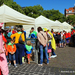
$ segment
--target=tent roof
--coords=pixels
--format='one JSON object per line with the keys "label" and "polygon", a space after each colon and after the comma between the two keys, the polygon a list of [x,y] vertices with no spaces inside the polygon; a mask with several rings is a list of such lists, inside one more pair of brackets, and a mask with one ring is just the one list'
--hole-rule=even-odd
{"label": "tent roof", "polygon": [[61,26],[62,26],[62,23],[60,21],[56,20],[55,23],[56,25]]}
{"label": "tent roof", "polygon": [[66,22],[63,22],[63,24],[68,25],[66,26],[71,25]]}
{"label": "tent roof", "polygon": [[66,22],[63,22],[63,24],[69,26],[71,28],[73,28],[73,26],[72,26]]}
{"label": "tent roof", "polygon": [[66,22],[61,23],[65,26],[71,27],[70,26],[67,22]]}
{"label": "tent roof", "polygon": [[35,19],[35,24],[45,24],[50,23],[54,23],[54,21],[50,20],[45,17],[41,15]]}
{"label": "tent roof", "polygon": [[35,19],[22,14],[19,12],[7,6],[8,5],[3,4],[0,8],[0,20],[1,24],[2,22],[6,24],[7,26],[10,25],[34,25],[35,23]]}

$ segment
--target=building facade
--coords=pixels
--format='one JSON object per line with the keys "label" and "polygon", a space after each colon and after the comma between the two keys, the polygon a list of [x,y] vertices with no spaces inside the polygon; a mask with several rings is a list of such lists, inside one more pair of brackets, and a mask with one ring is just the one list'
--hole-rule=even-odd
{"label": "building facade", "polygon": [[68,17],[70,15],[75,15],[75,6],[68,9],[65,9],[65,16]]}

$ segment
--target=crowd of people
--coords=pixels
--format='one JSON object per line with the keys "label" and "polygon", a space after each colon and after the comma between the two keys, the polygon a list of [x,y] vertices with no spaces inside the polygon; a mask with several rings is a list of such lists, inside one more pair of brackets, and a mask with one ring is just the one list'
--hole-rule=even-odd
{"label": "crowd of people", "polygon": [[[45,57],[47,61],[47,64],[49,64],[49,60],[52,58],[58,57],[57,56],[54,51],[55,49],[56,51],[56,47],[60,47],[61,48],[66,47],[66,43],[67,45],[70,41],[71,37],[75,31],[73,29],[71,33],[69,32],[67,33],[66,31],[60,32],[54,32],[53,29],[50,31],[46,28],[38,27],[37,30],[39,32],[34,31],[34,27],[31,28],[30,33],[28,37],[30,40],[30,38],[34,39],[30,41],[29,39],[25,44],[26,36],[26,31],[24,31],[24,29],[17,28],[17,30],[15,29],[11,30],[13,31],[9,30],[5,31],[1,29],[2,28],[2,24],[0,23],[0,68],[2,72],[3,75],[7,75],[9,74],[8,65],[10,68],[12,60],[13,62],[15,67],[17,67],[17,64],[23,65],[22,64],[26,62],[24,60],[26,56],[28,63],[29,65],[30,63],[30,59],[32,56],[32,52],[35,48],[34,47],[35,43],[35,39],[38,39],[38,46],[40,54],[40,63],[38,65],[42,66],[44,61],[44,55],[45,53]],[[10,39],[10,42],[7,43],[8,39]]]}

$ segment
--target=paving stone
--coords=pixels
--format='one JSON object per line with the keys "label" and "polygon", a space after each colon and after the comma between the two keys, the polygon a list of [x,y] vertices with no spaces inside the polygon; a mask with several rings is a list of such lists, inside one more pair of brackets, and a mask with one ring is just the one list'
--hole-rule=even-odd
{"label": "paving stone", "polygon": [[62,71],[74,71],[75,72],[75,60],[74,62],[75,58],[75,48],[69,47],[68,46],[64,48],[56,48],[58,49],[54,52],[57,54],[57,57],[50,60],[50,64],[49,65],[43,64],[43,66],[42,67],[37,65],[38,64],[32,63],[29,64],[25,63],[21,65],[18,64],[17,66],[19,67],[15,68],[12,64],[10,68],[9,66],[9,74],[12,75],[47,75],[45,74],[50,75],[75,75],[75,73],[66,73],[62,73]]}

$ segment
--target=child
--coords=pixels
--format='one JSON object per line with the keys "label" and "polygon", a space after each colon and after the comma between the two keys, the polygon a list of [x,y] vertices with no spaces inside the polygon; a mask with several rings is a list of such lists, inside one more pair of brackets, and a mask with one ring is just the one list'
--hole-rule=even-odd
{"label": "child", "polygon": [[60,48],[63,48],[63,34],[64,33],[60,32],[61,40],[59,41],[60,45]]}
{"label": "child", "polygon": [[64,35],[63,38],[63,46],[66,47],[66,40]]}
{"label": "child", "polygon": [[13,58],[14,66],[17,67],[16,64],[15,58],[16,46],[14,43],[14,40],[10,40],[12,41],[8,43],[8,47],[7,47],[9,54],[9,67],[11,64],[12,57]]}
{"label": "child", "polygon": [[28,61],[28,64],[30,64],[30,58],[33,48],[31,45],[31,41],[27,41],[27,45],[25,45],[26,52]]}
{"label": "child", "polygon": [[48,39],[48,51],[47,51],[49,54],[49,61],[51,57],[51,41],[49,36]]}

